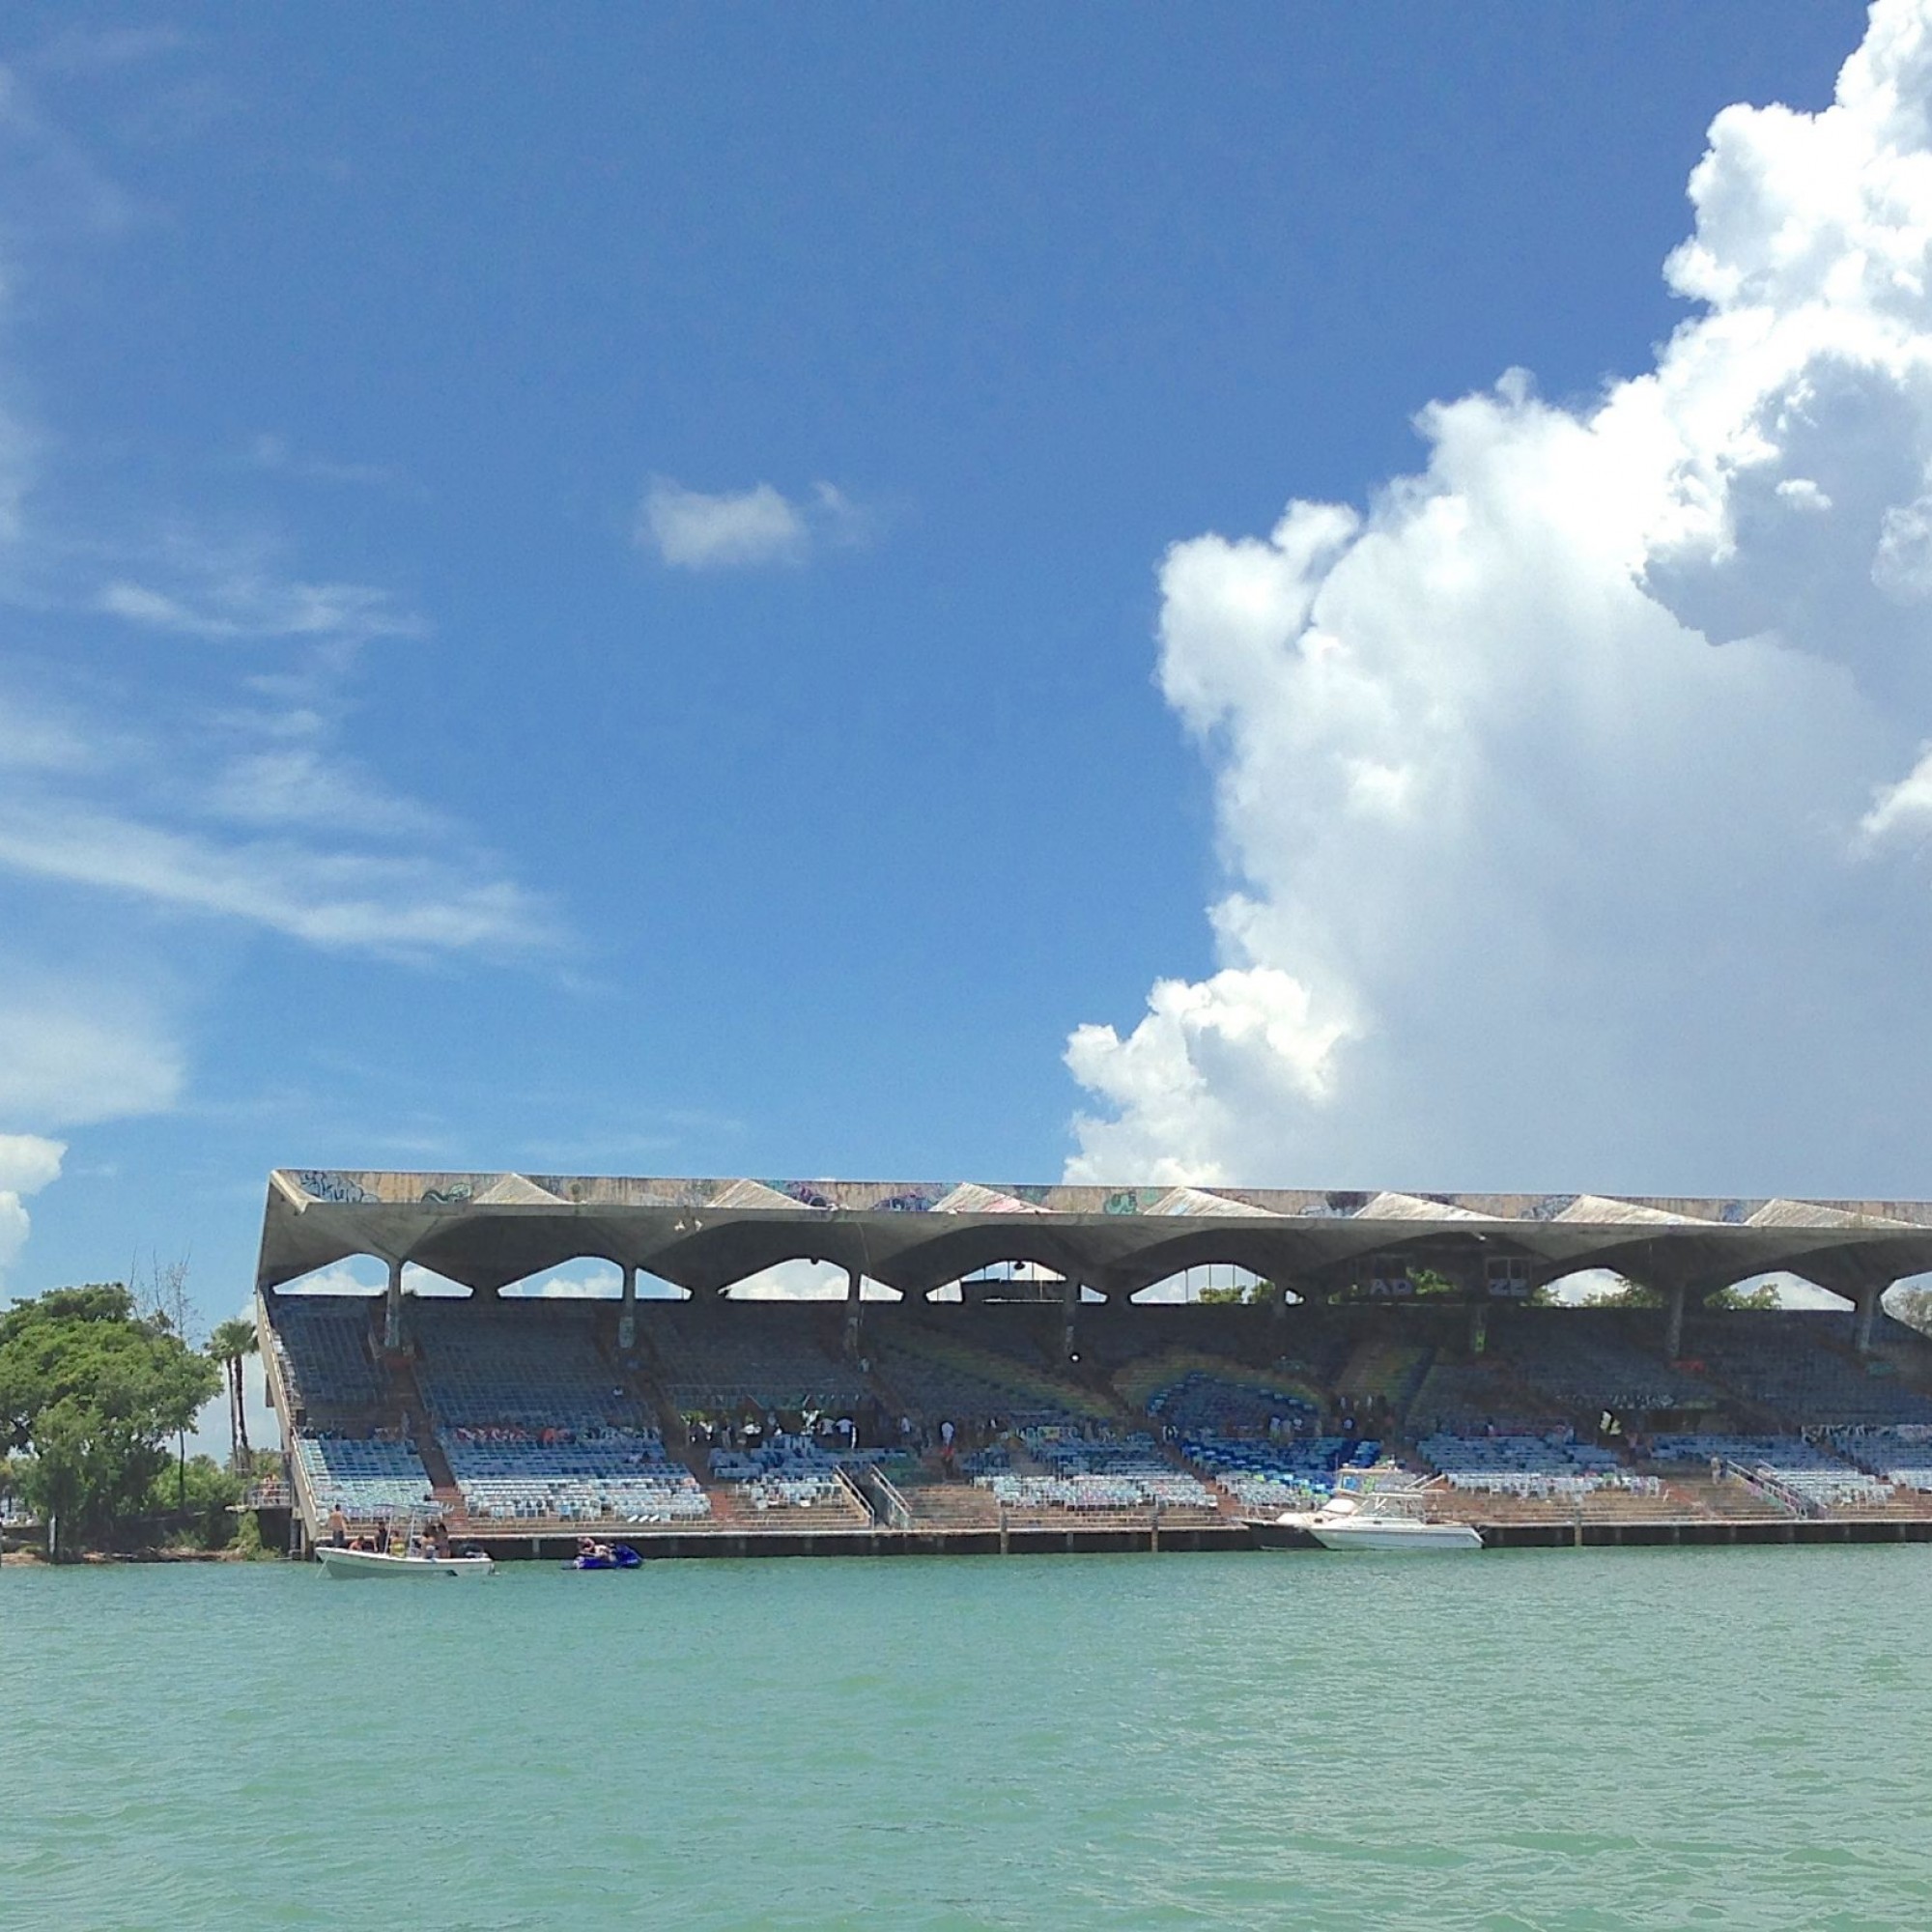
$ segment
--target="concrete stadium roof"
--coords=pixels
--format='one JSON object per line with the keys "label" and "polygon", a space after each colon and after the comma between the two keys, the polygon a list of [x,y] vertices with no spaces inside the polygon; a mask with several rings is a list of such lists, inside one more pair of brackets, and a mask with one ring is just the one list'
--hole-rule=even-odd
{"label": "concrete stadium roof", "polygon": [[833,1262],[915,1296],[1003,1261],[1032,1261],[1113,1298],[1131,1294],[1190,1266],[1228,1263],[1308,1292],[1341,1287],[1384,1252],[1476,1281],[1489,1258],[1518,1260],[1536,1282],[1597,1266],[1698,1296],[1756,1274],[1787,1269],[1853,1299],[1932,1266],[1932,1203],[1620,1198],[1593,1195],[1414,1194],[1270,1189],[613,1178],[497,1173],[410,1173],[292,1169],[270,1174],[257,1280],[267,1290],[358,1254],[415,1264],[485,1293],[580,1258],[645,1270],[696,1293],[718,1293],[780,1262]]}

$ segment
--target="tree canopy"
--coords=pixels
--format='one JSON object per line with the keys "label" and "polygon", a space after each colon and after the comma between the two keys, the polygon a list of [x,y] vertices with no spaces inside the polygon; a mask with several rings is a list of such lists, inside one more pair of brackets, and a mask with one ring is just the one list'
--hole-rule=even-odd
{"label": "tree canopy", "polygon": [[148,1511],[156,1480],[169,1463],[164,1439],[190,1428],[200,1407],[221,1385],[216,1364],[187,1347],[163,1319],[141,1315],[127,1288],[115,1283],[56,1289],[0,1313],[0,1448],[24,1453],[15,1474],[28,1505],[59,1525],[60,1544],[69,1548],[112,1539],[117,1523]]}

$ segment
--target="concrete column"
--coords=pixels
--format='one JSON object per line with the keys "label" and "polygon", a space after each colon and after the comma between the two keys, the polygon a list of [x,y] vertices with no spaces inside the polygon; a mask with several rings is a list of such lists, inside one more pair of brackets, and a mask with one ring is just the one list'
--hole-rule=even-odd
{"label": "concrete column", "polygon": [[637,1266],[627,1264],[622,1266],[622,1291],[618,1327],[618,1343],[620,1350],[628,1354],[635,1348],[636,1336]]}
{"label": "concrete column", "polygon": [[1870,1352],[1874,1319],[1880,1297],[1880,1290],[1868,1286],[1860,1291],[1857,1299],[1857,1311],[1854,1333],[1855,1349],[1861,1354]]}
{"label": "concrete column", "polygon": [[1269,1309],[1271,1321],[1277,1324],[1285,1321],[1289,1299],[1289,1291],[1285,1282],[1270,1282]]}
{"label": "concrete column", "polygon": [[848,1355],[855,1355],[859,1352],[862,1325],[862,1270],[855,1265],[847,1268],[844,1327],[844,1348]]}
{"label": "concrete column", "polygon": [[389,1262],[384,1315],[384,1350],[390,1353],[399,1352],[403,1346],[403,1321],[402,1299],[403,1263],[398,1259]]}
{"label": "concrete column", "polygon": [[1670,1288],[1667,1298],[1664,1342],[1665,1358],[1674,1362],[1682,1356],[1686,1290],[1681,1282]]}
{"label": "concrete column", "polygon": [[1069,1274],[1065,1281],[1063,1290],[1061,1352],[1064,1360],[1071,1361],[1077,1352],[1077,1313],[1080,1302],[1081,1283]]}
{"label": "concrete column", "polygon": [[1472,1300],[1469,1305],[1468,1339],[1468,1351],[1472,1357],[1482,1355],[1486,1347],[1488,1304],[1483,1300]]}

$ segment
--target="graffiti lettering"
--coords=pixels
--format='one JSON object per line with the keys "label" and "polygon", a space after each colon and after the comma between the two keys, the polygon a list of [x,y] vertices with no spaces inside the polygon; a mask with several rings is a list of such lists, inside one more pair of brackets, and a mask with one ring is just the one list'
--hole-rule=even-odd
{"label": "graffiti lettering", "polygon": [[298,1171],[294,1177],[301,1190],[319,1202],[355,1205],[374,1203],[379,1198],[352,1177],[339,1173],[320,1171]]}

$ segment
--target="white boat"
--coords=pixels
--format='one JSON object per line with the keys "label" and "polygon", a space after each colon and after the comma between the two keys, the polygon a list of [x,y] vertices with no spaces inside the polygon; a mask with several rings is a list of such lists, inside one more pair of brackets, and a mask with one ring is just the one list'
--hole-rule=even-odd
{"label": "white boat", "polygon": [[422,1578],[431,1577],[488,1577],[495,1569],[494,1559],[483,1553],[443,1557],[361,1550],[326,1545],[318,1547],[315,1555],[328,1577],[337,1579],[370,1577]]}
{"label": "white boat", "polygon": [[[1289,1532],[1296,1542],[1305,1537],[1329,1549],[1426,1552],[1477,1549],[1483,1547],[1479,1531],[1467,1523],[1428,1519],[1428,1486],[1411,1484],[1341,1490],[1313,1511],[1282,1513],[1269,1527]],[[1272,1545],[1273,1538],[1257,1539]]]}

